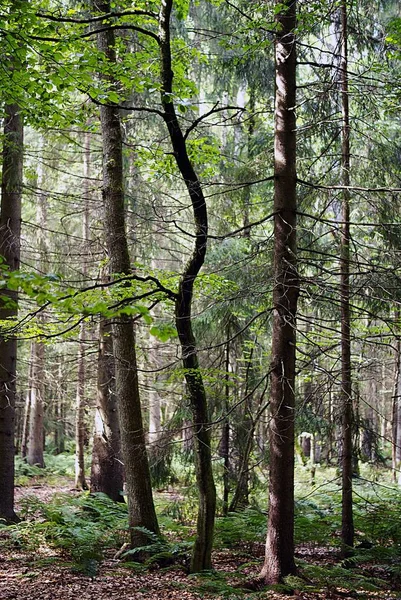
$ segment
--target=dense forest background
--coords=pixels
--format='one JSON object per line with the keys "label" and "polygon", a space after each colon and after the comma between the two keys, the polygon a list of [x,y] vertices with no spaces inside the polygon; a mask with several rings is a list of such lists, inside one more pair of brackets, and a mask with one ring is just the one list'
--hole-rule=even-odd
{"label": "dense forest background", "polygon": [[[269,493],[266,551],[259,582],[279,585],[300,573],[294,558],[294,529],[316,509],[311,527],[318,529],[318,497],[332,494],[327,515],[339,510],[334,544],[343,560],[351,560],[360,544],[370,551],[377,541],[355,521],[355,507],[361,499],[373,507],[376,494],[390,511],[400,503],[401,465],[401,314],[400,310],[401,190],[399,129],[401,28],[400,4],[392,1],[337,0],[318,2],[205,1],[72,2],[12,0],[0,2],[2,140],[0,362],[0,518],[9,525],[19,518],[14,506],[14,488],[35,475],[74,472],[76,489],[105,494],[116,503],[128,501],[128,550],[144,560],[161,547],[159,493],[176,490],[187,501],[176,505],[174,518],[196,525],[187,568],[193,573],[211,570],[215,518],[237,515],[264,516]],[[400,530],[381,544],[399,551]],[[301,485],[309,487],[302,506],[293,494]],[[245,538],[246,526],[236,533]]]}

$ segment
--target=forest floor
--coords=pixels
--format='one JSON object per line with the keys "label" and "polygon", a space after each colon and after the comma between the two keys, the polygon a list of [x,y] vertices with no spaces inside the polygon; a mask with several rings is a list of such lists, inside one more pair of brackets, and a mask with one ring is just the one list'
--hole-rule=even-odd
{"label": "forest floor", "polygon": [[[256,542],[250,546],[214,552],[213,561],[215,573],[209,573],[205,576],[190,576],[181,568],[134,569],[115,557],[115,551],[107,551],[93,576],[74,571],[63,551],[45,545],[29,551],[10,543],[9,533],[4,528],[0,533],[0,600],[94,600],[169,600],[194,600],[202,598],[206,600],[254,600],[262,598],[266,600],[289,600],[295,598],[306,600],[341,599],[380,600],[401,600],[401,586],[383,569],[373,564],[364,566],[372,579],[388,580],[387,590],[347,589],[346,585],[340,587],[332,582],[328,575],[326,584],[316,589],[312,581],[307,581],[309,589],[297,589],[296,579],[292,591],[276,589],[246,589],[247,582],[255,582],[263,561],[264,548],[262,542]],[[315,565],[317,569],[326,568],[328,574],[339,562],[338,551],[332,548],[305,544],[297,547],[296,560],[301,564]],[[47,503],[55,493],[78,494],[71,487],[71,483],[66,480],[56,487],[46,484],[20,487],[16,489],[16,502],[17,508],[25,496],[34,496]],[[220,574],[224,574],[225,587],[223,592],[212,582],[218,583]],[[303,578],[301,567],[299,576]]]}

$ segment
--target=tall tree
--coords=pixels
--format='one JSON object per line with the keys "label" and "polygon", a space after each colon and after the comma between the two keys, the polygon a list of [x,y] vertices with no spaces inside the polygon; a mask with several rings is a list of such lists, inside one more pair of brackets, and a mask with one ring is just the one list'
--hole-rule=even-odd
{"label": "tall tree", "polygon": [[296,0],[289,0],[277,3],[277,18],[278,31],[275,44],[275,77],[276,85],[275,108],[274,175],[274,246],[273,317],[271,377],[269,508],[265,561],[260,576],[268,583],[278,583],[287,575],[296,572],[294,557],[294,413],[295,407],[294,392],[295,386],[296,316],[299,287],[296,260],[297,251],[296,234],[297,208],[296,185],[296,49],[295,44]]}
{"label": "tall tree", "polygon": [[207,248],[208,230],[208,219],[206,202],[200,182],[188,154],[185,138],[175,111],[173,88],[173,75],[171,51],[170,23],[173,0],[162,0],[159,18],[159,40],[161,64],[161,100],[163,108],[163,117],[167,126],[177,166],[188,191],[192,206],[195,229],[195,241],[192,253],[180,277],[179,286],[175,304],[175,320],[182,351],[182,358],[192,414],[194,437],[195,467],[199,496],[199,504],[197,522],[197,534],[194,545],[191,562],[191,572],[197,572],[211,568],[211,556],[216,505],[216,492],[213,476],[211,456],[211,440],[207,398],[199,363],[196,342],[192,326],[192,304],[194,283],[204,263]]}
{"label": "tall tree", "polygon": [[[86,388],[85,383],[86,359],[85,355],[86,339],[86,324],[83,319],[80,324],[78,347],[78,358],[76,399],[75,448],[75,486],[79,489],[87,489],[85,473],[85,392]],[[84,205],[82,225],[82,274],[85,284],[88,276],[89,229],[90,219],[89,207],[90,193],[89,181],[90,175],[90,133],[86,132],[84,138],[83,168],[84,184]]]}
{"label": "tall tree", "polygon": [[[132,547],[138,547],[147,542],[147,537],[142,528],[158,534],[159,528],[153,501],[149,466],[146,449],[139,391],[134,327],[132,319],[127,314],[113,318],[113,351],[115,360],[116,380],[116,391],[120,423],[122,450],[126,477],[129,511],[129,521]],[[122,134],[119,107],[111,103],[100,107],[103,159],[103,198],[105,214],[105,233],[112,274],[127,275],[131,274],[131,267],[125,227],[125,218],[123,174]],[[112,67],[116,62],[116,42],[113,28],[109,28],[97,34],[98,47]],[[110,13],[110,2],[96,4],[96,9],[103,13]],[[115,86],[113,75],[105,77],[110,85]]]}
{"label": "tall tree", "polygon": [[354,537],[352,502],[353,442],[352,444],[353,426],[351,363],[351,326],[350,303],[350,160],[350,126],[349,103],[348,74],[348,43],[347,20],[347,1],[343,0],[341,7],[341,52],[340,75],[342,118],[341,138],[342,142],[341,155],[341,167],[343,191],[342,202],[342,219],[341,242],[340,273],[341,281],[340,285],[341,323],[341,394],[342,428],[341,465],[342,471],[342,523],[341,536],[344,553],[348,547],[353,547]]}
{"label": "tall tree", "polygon": [[[45,389],[45,344],[39,339],[31,342],[31,356],[29,368],[29,382],[30,393],[28,446],[26,459],[29,464],[44,467],[44,411]],[[37,186],[38,192],[36,217],[37,227],[37,247],[39,255],[37,261],[37,267],[40,273],[47,273],[47,256],[48,252],[45,231],[47,220],[47,198],[45,192],[44,163],[45,159],[44,155],[45,141],[42,134],[39,143],[39,157],[37,169]],[[44,318],[43,313],[38,318],[43,324]]]}
{"label": "tall tree", "polygon": [[[20,261],[21,207],[23,167],[23,121],[20,108],[17,104],[11,103],[4,107],[3,168],[2,169],[0,228],[0,253],[3,257],[4,265],[12,271],[19,269]],[[0,338],[0,487],[2,491],[0,495],[0,517],[9,521],[16,520],[14,509],[14,439],[15,415],[17,339],[6,332],[8,326],[4,325],[4,332]],[[3,292],[0,301],[0,320],[16,318],[18,311],[18,297],[15,291],[8,290]]]}

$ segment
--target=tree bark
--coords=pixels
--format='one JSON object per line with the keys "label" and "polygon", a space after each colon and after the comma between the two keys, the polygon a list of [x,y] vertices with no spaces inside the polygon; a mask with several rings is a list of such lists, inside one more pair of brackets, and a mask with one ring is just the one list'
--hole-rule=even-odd
{"label": "tree bark", "polygon": [[[45,466],[43,454],[45,437],[44,430],[45,373],[45,344],[38,339],[31,343],[30,376],[29,383],[31,390],[30,416],[28,441],[27,460],[28,464],[35,464],[43,468]],[[47,245],[45,237],[45,231],[47,220],[47,198],[44,192],[44,139],[41,135],[39,146],[39,159],[37,167],[37,179],[38,197],[36,217],[37,229],[37,244],[38,258],[36,262],[39,272],[47,273]],[[38,322],[42,323],[45,318],[42,312],[38,317]]]}
{"label": "tree bark", "polygon": [[342,218],[340,272],[341,338],[341,389],[342,433],[341,463],[342,473],[342,520],[341,537],[343,549],[345,555],[354,542],[354,531],[352,505],[352,476],[353,466],[352,462],[353,448],[352,438],[353,430],[352,386],[351,375],[351,352],[350,289],[350,196],[348,188],[350,184],[350,133],[349,110],[348,75],[347,16],[347,5],[345,0],[341,4],[341,54],[340,75],[342,114],[342,150],[341,161],[342,183],[344,187],[342,202]]}
{"label": "tree bark", "polygon": [[34,341],[31,345],[31,360],[32,366],[31,370],[30,391],[30,415],[27,456],[26,457],[28,464],[32,465],[36,465],[42,468],[45,467],[43,453],[44,445],[44,407],[43,403],[44,389],[44,345],[39,341]]}
{"label": "tree bark", "polygon": [[[395,484],[398,481],[401,484],[401,413],[401,338],[398,336],[396,344],[396,369],[394,385],[394,393],[392,411],[392,460],[393,480]],[[398,326],[400,316],[398,310],[395,317]]]}
{"label": "tree bark", "polygon": [[[5,266],[14,271],[19,269],[20,257],[21,209],[23,166],[23,122],[18,104],[9,104],[4,107],[5,116],[4,126],[2,180],[1,190],[0,239],[0,253],[3,258]],[[0,518],[14,522],[17,518],[14,511],[14,459],[15,449],[14,445],[17,343],[16,338],[9,334],[5,328],[0,337],[0,491]],[[0,299],[0,320],[13,319],[18,315],[18,298],[16,292],[9,290],[2,293],[6,301]]]}
{"label": "tree bark", "polygon": [[24,413],[22,433],[21,446],[21,457],[24,458],[27,456],[28,445],[29,433],[30,413],[31,409],[31,387],[30,382],[32,379],[32,361],[29,362],[28,384],[28,388],[26,394]]}
{"label": "tree bark", "polygon": [[182,353],[182,358],[192,414],[194,434],[194,449],[196,476],[199,495],[199,504],[197,522],[197,533],[193,549],[190,568],[192,573],[211,569],[211,556],[216,505],[216,492],[213,476],[211,456],[211,439],[207,400],[198,358],[197,348],[192,326],[192,303],[194,282],[204,262],[206,253],[208,229],[207,206],[199,180],[187,153],[186,143],[175,110],[172,87],[173,77],[170,38],[170,20],[173,0],[166,0],[161,3],[159,18],[159,40],[161,60],[161,99],[164,112],[164,119],[167,126],[177,166],[186,185],[192,206],[195,228],[195,246],[181,276],[175,306],[175,320]]}
{"label": "tree bark", "polygon": [[295,573],[294,548],[294,442],[296,314],[299,285],[296,263],[296,212],[297,208],[296,191],[296,118],[295,114],[296,92],[296,50],[295,45],[296,1],[288,0],[277,15],[278,31],[275,47],[276,98],[275,103],[274,184],[274,269],[272,355],[271,372],[269,509],[265,561],[260,575],[266,583],[279,583],[286,575]]}
{"label": "tree bark", "polygon": [[111,332],[111,324],[102,318],[99,327],[99,344],[98,365],[97,398],[91,472],[91,492],[103,492],[116,502],[120,502],[124,500],[122,496],[124,477],[121,449],[121,440],[118,416],[118,410],[115,386],[115,373]]}
{"label": "tree bark", "polygon": [[86,435],[85,430],[85,339],[86,335],[85,328],[85,323],[82,321],[80,325],[78,348],[77,388],[76,390],[75,417],[75,487],[78,489],[87,490],[88,487],[85,476],[85,439]]}
{"label": "tree bark", "polygon": [[[113,319],[113,349],[116,373],[116,391],[120,423],[122,450],[126,477],[129,512],[129,522],[132,547],[140,547],[148,542],[148,536],[137,528],[145,528],[157,534],[160,533],[153,501],[149,465],[147,456],[138,382],[135,335],[132,319],[125,315]],[[122,135],[119,109],[111,104],[100,108],[103,152],[103,197],[105,213],[105,232],[112,274],[130,274],[131,268],[125,226],[122,143]],[[111,65],[116,62],[114,30],[109,30],[98,34],[98,49],[103,52]],[[110,4],[102,2],[95,7],[105,13],[110,12]],[[113,86],[113,77],[108,79]]]}
{"label": "tree bark", "polygon": [[[86,435],[85,428],[85,400],[86,378],[86,361],[85,356],[86,334],[86,326],[85,321],[81,321],[80,325],[78,345],[78,356],[77,377],[75,427],[75,488],[84,490],[88,489],[85,474],[85,439]],[[90,168],[90,134],[86,131],[84,139],[83,170],[84,180],[84,205],[82,227],[82,275],[85,286],[88,275],[88,264],[87,260],[89,249],[89,223],[90,217],[89,206],[90,186],[89,188]]]}

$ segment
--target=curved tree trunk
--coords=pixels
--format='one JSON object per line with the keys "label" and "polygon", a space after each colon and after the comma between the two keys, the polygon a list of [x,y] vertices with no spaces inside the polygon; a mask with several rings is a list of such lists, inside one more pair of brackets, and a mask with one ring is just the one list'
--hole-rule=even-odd
{"label": "curved tree trunk", "polygon": [[[13,104],[4,106],[5,117],[4,126],[2,179],[1,192],[0,239],[0,254],[3,258],[6,266],[12,271],[19,269],[20,259],[21,205],[23,166],[23,122],[18,105]],[[0,518],[10,521],[16,520],[14,509],[14,460],[15,448],[14,444],[15,416],[17,340],[5,332],[0,338],[0,491]],[[18,312],[18,300],[17,293],[13,291],[4,291],[3,295],[7,298],[7,302],[1,301],[0,312],[0,319],[15,318]]]}
{"label": "curved tree trunk", "polygon": [[296,53],[294,32],[296,25],[296,2],[289,0],[283,4],[277,3],[280,10],[277,17],[279,27],[275,46],[276,76],[274,168],[275,179],[274,192],[274,259],[272,356],[271,375],[269,510],[265,560],[261,574],[266,583],[279,583],[286,575],[295,573],[294,546],[294,442],[296,314],[299,289],[296,261],[296,129],[295,107],[296,101]]}
{"label": "curved tree trunk", "polygon": [[196,476],[199,494],[199,503],[197,523],[197,534],[194,545],[191,563],[191,573],[211,569],[211,556],[216,505],[216,494],[211,461],[211,437],[206,393],[199,364],[195,337],[193,333],[191,314],[194,282],[204,262],[207,246],[208,224],[206,203],[200,183],[188,155],[185,141],[172,100],[172,88],[173,74],[171,60],[170,31],[170,20],[173,0],[164,0],[161,4],[159,19],[159,39],[161,58],[161,79],[162,87],[161,98],[164,111],[164,119],[168,129],[176,163],[188,190],[192,205],[195,228],[195,244],[191,255],[181,276],[175,306],[175,320],[182,351],[182,358],[192,414],[194,437],[194,448]]}
{"label": "curved tree trunk", "polygon": [[[113,319],[113,347],[116,375],[116,391],[120,424],[122,449],[126,477],[129,512],[129,521],[132,547],[140,547],[148,542],[148,536],[137,528],[145,528],[159,535],[159,529],[153,501],[148,459],[146,449],[138,382],[135,336],[132,319],[125,315]],[[103,197],[105,213],[105,233],[112,274],[130,274],[131,268],[125,226],[122,143],[122,134],[119,110],[117,106],[109,105],[100,107],[103,153]],[[112,64],[116,62],[114,30],[108,30],[98,34],[98,47]],[[110,9],[110,3],[103,3],[96,6],[97,10],[108,13]]]}

